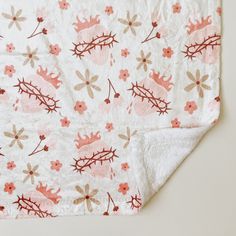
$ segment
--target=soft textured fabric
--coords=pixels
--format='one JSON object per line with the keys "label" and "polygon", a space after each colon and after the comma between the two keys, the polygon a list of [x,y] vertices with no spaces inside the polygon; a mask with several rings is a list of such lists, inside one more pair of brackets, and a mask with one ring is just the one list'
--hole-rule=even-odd
{"label": "soft textured fabric", "polygon": [[219,0],[51,0],[0,0],[0,171],[0,218],[40,217],[38,218],[89,214],[104,215],[135,214],[156,193],[178,166],[191,152],[203,136],[218,119],[220,107],[219,89],[221,30],[221,8]]}

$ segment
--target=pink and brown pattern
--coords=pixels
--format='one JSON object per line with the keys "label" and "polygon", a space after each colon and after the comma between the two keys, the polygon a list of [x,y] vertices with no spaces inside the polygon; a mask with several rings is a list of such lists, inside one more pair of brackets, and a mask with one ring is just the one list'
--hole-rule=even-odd
{"label": "pink and brown pattern", "polygon": [[[219,87],[219,64],[221,41],[221,30],[220,26],[222,10],[220,0],[167,1],[163,0],[136,1],[132,0],[108,1],[80,0],[64,0],[38,1],[22,0],[20,4],[18,0],[10,0],[1,2],[0,16],[0,59],[4,62],[0,68],[0,194],[0,218],[11,218],[34,217],[38,218],[86,214],[112,215],[137,213],[147,201],[140,182],[136,177],[136,165],[144,163],[137,154],[140,150],[145,153],[146,133],[168,129],[178,133],[184,128],[200,127],[204,124],[213,125],[218,118],[220,106]],[[160,144],[148,139],[147,152]],[[203,5],[209,1],[208,6]],[[141,154],[146,158],[146,153]]]}

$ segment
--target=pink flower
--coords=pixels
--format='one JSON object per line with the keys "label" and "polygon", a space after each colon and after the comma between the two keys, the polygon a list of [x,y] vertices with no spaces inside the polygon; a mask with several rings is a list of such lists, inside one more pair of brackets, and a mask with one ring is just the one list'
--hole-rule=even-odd
{"label": "pink flower", "polygon": [[86,106],[85,102],[81,101],[77,101],[75,106],[74,109],[74,110],[79,112],[81,114],[85,113],[83,112],[87,110],[87,106]]}
{"label": "pink flower", "polygon": [[111,123],[107,123],[105,128],[109,131],[107,132],[111,132],[114,128],[113,129],[113,124]]}
{"label": "pink flower", "polygon": [[7,169],[12,170],[17,166],[15,165],[14,161],[10,161],[12,162],[8,162],[7,165]]}
{"label": "pink flower", "polygon": [[129,166],[127,162],[126,163],[122,163],[121,165],[121,169],[125,171],[127,171],[129,168]]}
{"label": "pink flower", "polygon": [[126,49],[122,49],[121,52],[121,56],[123,57],[127,57],[130,53],[127,48]]}
{"label": "pink flower", "polygon": [[69,127],[71,122],[70,123],[70,119],[69,121],[67,117],[64,117],[64,118],[60,120],[62,128],[63,127]]}
{"label": "pink flower", "polygon": [[105,10],[105,12],[108,16],[112,14],[113,14],[113,10],[112,6],[107,6]]}
{"label": "pink flower", "polygon": [[180,13],[182,8],[180,4],[178,3],[174,4],[172,7],[173,13]]}
{"label": "pink flower", "polygon": [[179,128],[181,123],[180,122],[176,117],[175,119],[171,121],[172,127],[173,128]]}
{"label": "pink flower", "polygon": [[10,76],[8,77],[12,77],[15,72],[14,66],[12,65],[8,65],[6,66],[5,67],[4,74]]}
{"label": "pink flower", "polygon": [[174,52],[173,51],[171,48],[172,47],[167,47],[169,48],[163,48],[163,57],[170,58],[171,58]]}
{"label": "pink flower", "polygon": [[62,163],[58,160],[54,161],[51,161],[51,169],[56,171],[59,172],[62,166]]}
{"label": "pink flower", "polygon": [[130,76],[128,70],[126,69],[124,70],[120,70],[120,73],[119,78],[122,80],[126,81],[129,76]]}
{"label": "pink flower", "polygon": [[7,44],[6,47],[6,51],[10,53],[12,53],[15,49],[14,45],[11,43],[9,44]]}
{"label": "pink flower", "polygon": [[68,9],[69,5],[69,4],[66,0],[62,0],[58,2],[59,4],[60,9],[64,10]]}
{"label": "pink flower", "polygon": [[197,106],[195,102],[193,101],[188,101],[185,106],[184,110],[190,114],[193,114],[194,111],[197,110],[198,107]]}
{"label": "pink flower", "polygon": [[6,183],[4,189],[4,191],[8,193],[8,194],[12,194],[15,189],[15,187],[14,183],[10,182],[12,183]]}
{"label": "pink flower", "polygon": [[118,192],[123,193],[121,194],[125,195],[129,189],[128,183],[122,183],[118,185],[120,186],[119,187]]}
{"label": "pink flower", "polygon": [[56,45],[50,45],[50,53],[57,56],[57,54],[58,56],[61,51],[61,49],[58,44],[54,44]]}

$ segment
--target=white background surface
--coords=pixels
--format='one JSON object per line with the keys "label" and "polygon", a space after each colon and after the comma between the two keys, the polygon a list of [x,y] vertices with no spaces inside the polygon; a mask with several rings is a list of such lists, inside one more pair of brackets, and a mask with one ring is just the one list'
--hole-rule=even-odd
{"label": "white background surface", "polygon": [[56,236],[88,236],[92,235],[101,236],[124,236],[128,235],[137,236],[145,235],[150,236],[236,236],[236,154],[235,150],[236,146],[236,22],[236,1],[232,0],[225,0],[223,8],[224,14],[223,18],[224,32],[223,50],[222,97],[223,103],[221,119],[219,123],[203,140],[193,154],[189,157],[148,205],[146,205],[139,215],[130,217],[70,217],[60,218],[53,220],[12,220],[8,221],[4,220],[0,220],[0,235],[3,236],[33,236],[45,235]]}

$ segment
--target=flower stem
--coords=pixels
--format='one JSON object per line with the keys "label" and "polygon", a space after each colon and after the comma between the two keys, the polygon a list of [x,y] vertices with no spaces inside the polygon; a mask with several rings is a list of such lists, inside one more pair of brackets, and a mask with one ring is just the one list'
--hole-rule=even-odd
{"label": "flower stem", "polygon": [[[28,38],[29,39],[35,36],[34,34],[35,34],[35,33],[37,30],[41,22],[38,22],[37,26],[36,27],[35,29],[32,33]],[[37,35],[37,34],[36,35]]]}

